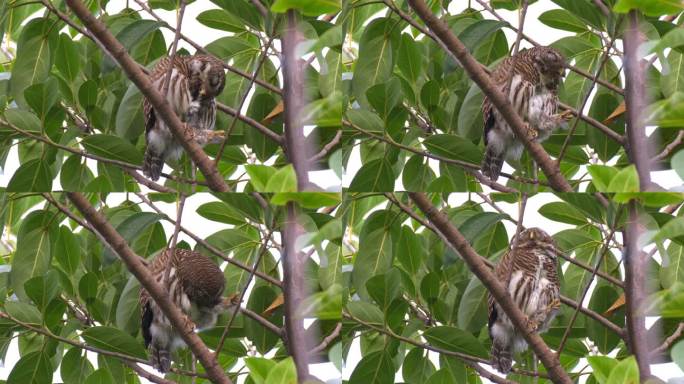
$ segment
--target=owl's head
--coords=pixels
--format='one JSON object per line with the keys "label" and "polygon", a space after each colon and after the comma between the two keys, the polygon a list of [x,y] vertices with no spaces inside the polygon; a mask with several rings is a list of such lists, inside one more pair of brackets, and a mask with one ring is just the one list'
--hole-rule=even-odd
{"label": "owl's head", "polygon": [[225,75],[223,62],[211,56],[205,55],[194,55],[190,61],[189,69],[191,73],[191,77],[199,80],[200,85],[199,92],[200,98],[207,99],[216,97],[223,91],[225,84]]}
{"label": "owl's head", "polygon": [[557,50],[551,47],[543,46],[531,48],[530,53],[536,68],[539,72],[542,78],[542,82],[549,87],[555,89],[564,75],[566,61],[562,54]]}
{"label": "owl's head", "polygon": [[555,258],[558,252],[555,241],[548,233],[541,229],[536,227],[531,227],[521,231],[516,246],[520,248],[528,248],[532,249],[539,248],[547,248],[549,255]]}

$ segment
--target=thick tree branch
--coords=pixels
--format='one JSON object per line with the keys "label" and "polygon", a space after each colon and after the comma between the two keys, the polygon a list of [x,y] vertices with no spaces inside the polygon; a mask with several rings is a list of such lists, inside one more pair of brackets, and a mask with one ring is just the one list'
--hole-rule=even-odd
{"label": "thick tree branch", "polygon": [[[452,225],[444,214],[437,210],[423,193],[409,193],[410,197],[430,221],[447,239],[459,252],[462,258],[477,277],[492,295],[544,365],[551,379],[556,383],[572,383],[572,381],[561,365],[555,354],[549,348],[538,334],[529,330],[526,325],[526,317],[514,303],[511,299],[507,291],[483,261],[481,256],[477,254],[462,234]],[[415,0],[410,2],[415,4]]]}
{"label": "thick tree branch", "polygon": [[309,356],[308,351],[315,346],[310,341],[304,328],[304,317],[300,310],[301,305],[306,297],[306,289],[305,268],[306,256],[298,248],[296,244],[301,228],[297,218],[297,205],[291,201],[287,206],[287,220],[283,225],[281,234],[284,247],[284,252],[282,260],[283,268],[283,284],[285,319],[285,331],[288,342],[288,350],[295,363],[299,383],[303,383],[309,376],[309,370],[308,366]]}
{"label": "thick tree branch", "polygon": [[623,236],[625,247],[623,258],[625,270],[625,294],[626,314],[627,344],[637,361],[641,381],[645,382],[650,376],[650,358],[648,337],[643,310],[645,306],[648,293],[646,284],[648,273],[648,255],[641,248],[639,244],[639,237],[643,230],[641,226],[636,202],[632,200],[629,204],[629,218]]}
{"label": "thick tree branch", "polygon": [[453,33],[446,24],[435,16],[429,9],[423,0],[409,0],[410,5],[430,29],[449,48],[449,52],[459,61],[467,73],[489,98],[502,115],[545,174],[552,188],[558,191],[571,192],[572,188],[560,171],[556,163],[552,160],[539,143],[529,140],[527,131],[521,118],[507,99],[494,85],[479,63],[475,60],[464,45]]}
{"label": "thick tree branch", "polygon": [[186,126],[182,123],[166,99],[161,95],[147,76],[143,73],[138,64],[128,54],[126,50],[108,30],[102,22],[95,18],[80,0],[66,0],[67,4],[88,29],[104,46],[116,60],[128,76],[150,102],[158,115],[171,130],[174,136],[181,144],[190,157],[204,175],[211,189],[218,192],[226,192],[230,190],[215,166],[186,130]]}
{"label": "thick tree branch", "polygon": [[300,39],[297,23],[297,13],[291,9],[287,14],[287,25],[283,33],[282,43],[283,61],[282,66],[283,70],[284,134],[288,152],[288,157],[294,168],[297,178],[297,191],[303,191],[309,189],[309,165],[307,153],[309,153],[304,136],[302,118],[305,99],[304,88],[304,66],[297,53],[297,45]]}
{"label": "thick tree branch", "polygon": [[628,143],[628,152],[630,159],[636,166],[640,184],[640,190],[644,191],[652,189],[650,174],[650,145],[645,132],[644,112],[647,106],[646,98],[647,94],[645,79],[645,62],[640,58],[639,47],[645,39],[639,28],[639,13],[633,10],[628,14],[629,19],[627,28],[624,33],[623,43],[625,51],[625,86],[626,120],[626,135]]}
{"label": "thick tree branch", "polygon": [[[212,354],[193,329],[188,326],[187,318],[175,304],[171,302],[166,291],[155,279],[140,259],[129,247],[125,240],[112,226],[103,215],[96,211],[81,193],[67,193],[68,197],[86,219],[103,237],[121,259],[129,270],[149,293],[188,346],[204,367],[211,380],[216,383],[232,384],[232,382],[226,375]],[[74,0],[69,0],[70,4]]]}

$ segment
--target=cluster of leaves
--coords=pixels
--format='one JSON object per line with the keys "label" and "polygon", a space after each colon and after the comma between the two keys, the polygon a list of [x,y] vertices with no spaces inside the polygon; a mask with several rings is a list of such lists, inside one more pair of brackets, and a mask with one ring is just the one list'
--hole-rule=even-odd
{"label": "cluster of leaves", "polygon": [[[351,194],[344,199],[339,214],[345,218],[345,234],[358,248],[346,262],[351,264],[345,277],[349,289],[344,301],[343,349],[345,360],[354,341],[359,338],[362,360],[354,367],[349,367],[350,383],[392,383],[397,372],[402,373],[404,383],[479,383],[478,373],[469,366],[468,360],[488,359],[491,345],[487,329],[487,290],[455,251],[430,229],[410,218],[400,205],[411,206],[407,196],[397,193],[394,198],[365,194]],[[548,202],[537,211],[546,221],[533,224],[542,228],[567,227],[551,235],[563,253],[586,267],[560,259],[561,295],[580,303],[585,287],[595,280],[595,286],[588,294],[588,308],[620,327],[625,326],[623,288],[602,277],[592,278],[592,269],[601,256],[610,228],[622,232],[626,221],[625,206],[614,203],[604,209],[591,194],[563,194],[551,199],[544,194],[530,198]],[[580,313],[568,331],[576,307],[564,305],[543,340],[552,348],[557,349],[567,330],[568,335],[559,360],[568,372],[581,370],[586,363],[579,361],[590,355],[592,382],[605,383],[638,382],[638,370],[621,337],[592,317]],[[682,210],[673,215],[658,208],[642,206],[640,210],[652,239],[661,250],[662,262],[650,261],[649,282],[659,300],[650,313],[659,317],[656,328],[651,328],[654,350],[684,319],[681,303],[684,274],[681,237],[684,233]],[[464,195],[448,196],[432,195],[433,203],[447,214],[451,222],[466,238],[478,254],[495,263],[507,249],[516,226],[509,215],[498,211],[484,202]],[[609,242],[598,272],[623,282],[621,245],[616,238]],[[532,370],[529,351],[518,360],[523,369]],[[532,382],[532,377],[511,373],[508,378],[515,381]],[[681,353],[673,349],[672,356],[682,366]],[[661,361],[670,361],[667,347],[660,355]],[[438,366],[433,352],[429,355],[427,347],[439,353]],[[449,354],[460,353],[470,356],[464,360]],[[454,206],[453,199],[465,201]]]}
{"label": "cluster of leaves", "polygon": [[[121,167],[139,167],[142,163],[145,141],[141,94],[109,55],[95,42],[68,25],[53,12],[36,2],[13,0],[0,3],[0,36],[11,42],[0,70],[0,164],[4,168],[10,148],[17,146],[21,165],[6,186],[11,192],[53,190],[53,180],[58,179],[62,190],[79,191],[134,191],[139,189],[135,181]],[[265,20],[248,0],[212,0],[212,4],[196,18],[218,38],[205,46],[205,50],[223,60],[246,76],[228,70],[225,90],[218,98],[219,102],[237,110],[251,87],[254,91],[245,104],[246,116],[279,135],[283,132],[282,116],[276,112],[281,101],[279,75],[280,69],[274,46],[265,47],[269,38],[279,39],[286,19],[282,13],[271,12]],[[306,123],[314,126],[310,147],[315,152],[332,139],[341,122],[340,81],[341,56],[339,50],[342,40],[341,28],[333,23],[316,19],[321,13],[330,11],[335,2],[312,1],[304,5],[300,29],[307,42],[306,52],[314,58],[307,67],[304,86],[309,103],[306,107]],[[108,1],[88,1],[90,8],[140,65],[151,68],[159,58],[166,55],[172,42],[165,39],[160,29],[176,27],[150,17],[144,10],[127,8],[116,14],[104,13]],[[238,169],[240,165],[269,162],[274,171],[287,162],[280,144],[239,119],[232,129],[218,166],[220,173],[232,183],[249,181],[248,175]],[[233,125],[233,116],[219,111],[216,129],[227,130]],[[79,27],[80,23],[61,0],[49,3]],[[177,0],[149,1],[151,9],[177,9]],[[189,161],[175,165],[173,175],[189,177]],[[273,86],[276,92],[261,85],[251,85],[251,75],[258,68],[257,80]],[[330,153],[317,162],[320,169],[329,168]],[[290,1],[276,1],[274,11],[293,6]],[[206,147],[208,155],[217,156],[218,146]],[[188,188],[168,180],[169,187]],[[306,11],[312,7],[321,9],[314,15]],[[262,65],[259,58],[266,49],[267,55]],[[180,48],[178,55],[194,54]],[[319,8],[318,3],[330,3],[327,8]],[[182,30],[191,39],[192,31]],[[85,161],[94,156],[97,161]]]}
{"label": "cluster of leaves", "polygon": [[[346,69],[354,74],[351,80],[345,80],[345,132],[349,142],[360,139],[361,169],[349,168],[348,159],[355,146],[345,145],[344,162],[352,191],[392,191],[400,179],[405,190],[442,192],[476,190],[481,187],[463,168],[478,169],[484,152],[481,110],[483,92],[471,81],[462,67],[431,38],[407,23],[400,13],[423,25],[404,1],[367,2],[351,1],[343,10],[347,34],[350,38],[350,60],[345,61]],[[624,14],[612,13],[606,18],[590,0],[553,0],[555,8],[544,11],[538,19],[544,26],[569,35],[551,43],[573,65],[586,74],[569,71],[559,91],[560,101],[576,109],[582,109],[584,99],[593,87],[597,91],[588,104],[588,115],[621,136],[625,131],[623,95],[603,85],[593,85],[591,76],[597,72],[610,40],[621,39],[627,22]],[[673,140],[684,123],[681,115],[683,62],[681,58],[684,36],[679,21],[664,21],[657,17],[682,7],[677,5],[667,6],[661,1],[632,1],[640,7],[651,9],[641,21],[651,52],[656,54],[662,70],[650,61],[647,84],[654,111],[651,121],[656,128],[651,136],[659,151]],[[427,2],[482,65],[492,68],[513,49],[513,41],[508,41],[503,31],[513,27],[505,21],[495,20],[484,8],[469,8],[458,14],[445,13],[448,2]],[[570,182],[589,179],[579,168],[593,158],[600,164],[622,167],[628,163],[625,148],[585,121],[580,119],[560,163],[561,172]],[[621,90],[622,61],[620,56],[611,51],[609,60],[600,69],[599,78]],[[569,132],[561,129],[544,143],[545,150],[553,157],[558,157]],[[517,9],[520,1],[491,1],[493,8]],[[659,167],[669,170],[672,153],[659,159]],[[530,174],[524,158],[513,175]],[[627,1],[621,1],[616,10],[630,9]],[[508,185],[515,188],[526,188],[515,181],[509,181]],[[523,47],[532,43],[523,39]]]}
{"label": "cluster of leaves", "polygon": [[[64,383],[138,383],[138,377],[126,363],[147,361],[148,357],[142,341],[138,303],[139,284],[113,252],[93,233],[67,217],[45,198],[33,195],[3,194],[0,198],[0,222],[9,240],[3,242],[4,252],[11,255],[1,273],[0,358],[6,359],[10,342],[18,340],[20,358],[9,374],[7,383],[51,383],[54,372],[58,370]],[[225,256],[245,265],[247,270],[228,264],[223,267],[226,280],[225,295],[239,294],[247,285],[252,265],[261,257],[257,270],[280,281],[280,251],[276,242],[270,241],[262,254],[266,227],[279,232],[286,218],[284,208],[262,209],[254,197],[242,194],[208,195],[198,194],[189,198],[204,202],[193,212],[185,212],[184,217],[198,215],[214,222],[217,230],[202,240]],[[321,332],[313,337],[320,342],[339,322],[341,311],[341,289],[340,254],[341,220],[315,209],[301,211],[300,220],[307,233],[308,244],[313,244],[320,259],[308,261],[306,279],[312,290],[306,306],[316,320],[309,330]],[[281,382],[294,383],[294,367],[280,335],[239,312],[228,333],[218,358],[220,364],[236,378],[241,367],[247,366],[251,383],[271,383],[270,377],[290,379]],[[166,246],[171,234],[160,223],[168,218],[149,209],[141,210],[143,204],[113,195],[108,200],[125,200],[117,205],[106,205],[91,195],[91,199],[137,254],[148,259]],[[277,327],[283,326],[282,288],[255,276],[254,285],[244,297],[243,305]],[[228,312],[220,316],[216,327],[199,334],[209,348],[215,349],[231,316]],[[193,358],[187,349],[180,349],[174,367],[186,372],[192,371]],[[340,346],[332,342],[317,355],[325,360],[340,353]],[[200,242],[194,248],[221,265],[224,261]],[[182,383],[191,382],[192,377],[171,372],[166,378]],[[86,348],[95,348],[97,355],[97,370],[93,366],[92,357],[86,357]],[[174,201],[174,196],[155,195],[152,200]],[[54,199],[68,207],[68,201],[59,194],[54,194]],[[178,247],[190,248],[188,243],[179,240]]]}

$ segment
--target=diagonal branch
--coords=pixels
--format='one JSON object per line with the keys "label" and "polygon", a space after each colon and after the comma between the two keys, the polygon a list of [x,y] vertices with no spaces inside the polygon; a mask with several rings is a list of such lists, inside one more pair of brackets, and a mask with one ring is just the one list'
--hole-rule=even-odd
{"label": "diagonal branch", "polygon": [[67,195],[69,199],[77,208],[96,231],[100,233],[124,263],[129,271],[133,274],[143,287],[147,290],[185,342],[204,367],[213,383],[232,384],[231,380],[226,376],[223,370],[204,343],[188,324],[188,319],[175,304],[171,302],[166,292],[150,273],[139,257],[131,250],[126,241],[113,227],[101,213],[97,212],[94,208],[82,194],[69,192]]}
{"label": "diagonal branch", "polygon": [[[421,193],[409,193],[410,197],[435,227],[445,236],[449,243],[457,249],[462,258],[477,277],[492,295],[544,365],[552,381],[556,383],[563,383],[570,384],[572,381],[561,365],[558,359],[538,334],[529,330],[526,324],[526,317],[511,299],[507,291],[483,261],[481,256],[475,252],[464,236],[451,224],[446,216],[434,207],[425,194]],[[415,4],[415,0],[410,1]]]}
{"label": "diagonal branch", "polygon": [[516,112],[511,104],[498,88],[494,86],[486,72],[482,68],[481,64],[474,59],[462,42],[458,39],[444,22],[436,17],[429,9],[423,0],[408,0],[411,6],[435,35],[449,48],[449,52],[459,61],[467,73],[489,98],[521,141],[545,174],[552,188],[557,191],[571,192],[572,188],[560,171],[559,167],[549,156],[540,144],[529,139],[522,119]]}
{"label": "diagonal branch", "polygon": [[80,0],[66,0],[67,4],[88,29],[115,59],[127,75],[150,102],[159,116],[170,129],[173,135],[182,145],[185,150],[204,175],[211,189],[220,192],[228,192],[229,188],[218,170],[191,136],[190,132],[186,132],[186,127],[180,120],[168,102],[158,91],[150,80],[143,72],[138,65],[128,54],[126,50],[101,21],[95,18]]}

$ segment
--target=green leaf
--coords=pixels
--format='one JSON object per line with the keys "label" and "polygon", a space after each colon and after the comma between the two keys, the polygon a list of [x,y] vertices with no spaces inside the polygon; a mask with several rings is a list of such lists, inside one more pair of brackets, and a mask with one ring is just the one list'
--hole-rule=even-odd
{"label": "green leaf", "polygon": [[59,230],[59,235],[57,239],[55,259],[66,273],[71,275],[77,270],[81,259],[81,249],[76,237],[70,229],[65,226],[61,226]]}
{"label": "green leaf", "polygon": [[44,350],[38,350],[40,351],[31,352],[21,357],[12,369],[7,378],[7,384],[47,384],[52,382],[53,368],[49,355]]}
{"label": "green leaf", "polygon": [[140,329],[140,314],[138,306],[140,287],[138,280],[134,276],[130,276],[126,284],[121,292],[121,295],[117,303],[116,314],[116,327],[134,335]]}
{"label": "green leaf", "polygon": [[370,161],[363,165],[354,177],[349,187],[349,191],[360,192],[389,192],[394,190],[395,175],[391,165],[386,158],[383,158]]}
{"label": "green leaf", "polygon": [[586,216],[581,212],[569,204],[562,202],[550,202],[539,208],[539,214],[553,221],[577,225],[583,225],[587,223]]}
{"label": "green leaf", "polygon": [[370,353],[363,357],[354,369],[349,379],[349,384],[390,384],[394,383],[395,369],[390,355],[384,351],[379,351]]}
{"label": "green leaf", "polygon": [[93,366],[85,356],[82,356],[82,350],[77,347],[71,347],[64,356],[60,365],[60,375],[65,384],[78,384],[83,383],[86,379],[94,370]]}
{"label": "green leaf", "polygon": [[[244,323],[246,337],[252,342],[257,351],[263,354],[272,349],[280,340],[280,336],[274,334],[252,319],[245,318]],[[258,286],[252,290],[247,304],[247,308],[257,313],[261,313],[269,307],[277,297],[277,293],[270,286]],[[277,326],[282,326],[282,310],[278,309],[275,314],[271,316],[269,320]]]}
{"label": "green leaf", "polygon": [[143,134],[145,125],[143,114],[143,97],[135,84],[131,84],[126,91],[117,110],[115,122],[115,127],[116,135],[127,140],[135,140]]}
{"label": "green leaf", "polygon": [[89,183],[94,179],[92,172],[87,166],[88,165],[82,163],[82,156],[75,154],[69,156],[62,166],[60,172],[60,183],[63,191],[83,191]]}
{"label": "green leaf", "polygon": [[24,97],[27,103],[36,113],[39,116],[44,120],[47,114],[57,101],[59,95],[57,82],[51,77],[49,77],[46,82],[34,84],[28,87],[24,90]]}
{"label": "green leaf", "polygon": [[264,192],[297,192],[297,177],[293,168],[292,164],[288,164],[275,172],[275,174],[269,179]]}
{"label": "green leaf", "polygon": [[482,157],[480,149],[471,142],[458,136],[446,134],[436,134],[428,137],[423,143],[430,152],[436,155],[451,159],[463,161],[475,164],[480,164]]}
{"label": "green leaf", "polygon": [[93,80],[86,80],[79,88],[78,94],[79,98],[79,102],[84,109],[97,105],[98,87],[97,83]]}
{"label": "green leaf", "polygon": [[662,262],[660,270],[660,279],[661,283],[664,288],[669,288],[679,281],[684,281],[684,246],[673,241],[670,244],[667,249],[667,260]]}
{"label": "green leaf", "polygon": [[104,368],[100,368],[89,375],[84,384],[116,384],[112,374],[109,370]]}
{"label": "green leaf", "polygon": [[347,303],[346,308],[350,315],[366,323],[381,326],[384,324],[384,320],[383,313],[378,307],[370,303],[362,301],[351,301]]}
{"label": "green leaf", "polygon": [[618,0],[613,9],[615,12],[626,13],[632,9],[636,9],[641,11],[648,16],[659,16],[669,14],[674,14],[680,12],[684,9],[684,5],[677,0]]}
{"label": "green leaf", "polygon": [[273,205],[284,205],[288,202],[293,201],[299,203],[300,206],[304,208],[313,209],[333,206],[340,203],[342,196],[338,193],[316,192],[309,192],[305,193],[297,192],[280,192],[274,194],[270,201]]}
{"label": "green leaf", "polygon": [[612,369],[607,381],[606,380],[606,384],[636,384],[640,383],[639,376],[639,370],[634,356],[631,356],[621,361]]}
{"label": "green leaf", "polygon": [[20,129],[34,133],[40,133],[42,130],[42,124],[39,118],[35,115],[27,110],[15,109],[7,109],[4,114],[7,122]]}
{"label": "green leaf", "polygon": [[[381,117],[387,119],[391,111],[400,103],[403,98],[400,81],[395,77],[391,77],[390,80],[384,83],[374,85],[366,90],[366,96],[368,101],[371,105]],[[360,112],[364,110],[356,110]]]}
{"label": "green leaf", "polygon": [[664,95],[668,97],[672,96],[675,92],[684,92],[684,55],[675,49],[671,50],[666,59],[669,66],[669,70],[663,73],[660,79],[660,85]]}
{"label": "green leaf", "polygon": [[353,125],[365,131],[373,133],[382,135],[385,129],[383,120],[376,114],[370,111],[363,109],[351,109],[346,112],[346,116]]}
{"label": "green leaf", "polygon": [[353,93],[360,102],[365,105],[365,93],[368,88],[376,84],[386,82],[392,74],[393,67],[400,36],[398,28],[395,28],[396,21],[388,18],[379,18],[372,21],[366,26],[359,42],[359,51],[358,58],[356,62],[352,82],[352,87]]}
{"label": "green leaf", "polygon": [[601,192],[607,192],[611,181],[618,173],[618,171],[615,167],[595,164],[596,165],[588,165],[587,169],[592,178],[592,182],[597,189]]}
{"label": "green leaf", "polygon": [[579,33],[587,31],[587,27],[585,23],[566,10],[562,9],[554,9],[542,13],[538,18],[540,22],[553,28],[573,32],[579,32]]}
{"label": "green leaf", "polygon": [[270,359],[255,357],[247,357],[244,359],[246,367],[249,369],[250,375],[249,377],[253,380],[255,384],[267,384],[266,379],[268,373],[276,364],[275,360]]}
{"label": "green leaf", "polygon": [[472,140],[478,139],[482,134],[482,115],[481,106],[482,108],[483,95],[481,90],[476,83],[473,83],[468,90],[462,103],[458,115],[457,131],[460,136]]}
{"label": "green leaf", "polygon": [[287,357],[289,358],[284,359],[279,362],[272,368],[270,370],[266,378],[265,382],[269,383],[278,384],[298,384],[297,377],[295,366],[292,357]]}
{"label": "green leaf", "polygon": [[56,53],[55,62],[56,67],[67,81],[73,82],[81,72],[81,56],[77,45],[67,34],[63,33],[59,35],[59,45]]}
{"label": "green leaf", "polygon": [[47,79],[52,65],[52,61],[58,45],[58,39],[57,28],[54,28],[54,21],[46,18],[38,18],[30,21],[22,28],[22,32],[17,44],[17,55],[12,66],[12,72],[10,80],[10,88],[19,105],[24,105],[24,90],[31,85],[43,82]]}
{"label": "green leaf", "polygon": [[419,43],[414,40],[409,34],[403,32],[401,39],[397,55],[397,66],[406,79],[414,83],[416,82],[423,70],[424,57]]}
{"label": "green leaf", "polygon": [[4,304],[4,309],[6,313],[20,321],[24,323],[36,326],[40,326],[42,323],[42,315],[40,311],[34,306],[30,304],[21,302],[9,301]]}
{"label": "green leaf", "polygon": [[21,299],[27,298],[24,289],[24,283],[32,277],[43,275],[49,268],[52,255],[52,247],[58,236],[56,223],[53,220],[55,214],[45,211],[34,211],[25,218],[22,221],[17,238],[17,249],[12,259],[12,267],[10,273],[10,285]]}
{"label": "green leaf", "polygon": [[[620,337],[611,331],[594,319],[587,319],[587,334],[597,348],[602,353],[607,354],[615,348],[620,341]],[[613,303],[620,297],[619,293],[611,286],[599,284],[592,293],[591,299],[588,307],[598,313],[603,313],[610,308]],[[619,310],[619,314],[611,316],[610,320],[616,322],[618,326],[622,326],[625,322],[619,320],[625,317],[623,310]]]}
{"label": "green leaf", "polygon": [[88,327],[82,332],[81,336],[88,345],[106,350],[144,359],[147,359],[146,352],[142,345],[134,338],[125,332],[117,328],[102,326]]}
{"label": "green leaf", "polygon": [[53,271],[50,271],[42,276],[36,276],[28,280],[24,284],[24,288],[27,295],[41,310],[45,310],[45,309],[50,301],[57,296],[60,290],[59,282],[57,272]]}
{"label": "green leaf", "polygon": [[482,328],[482,324],[487,323],[487,297],[488,291],[474,275],[469,281],[462,296],[458,306],[457,321],[458,327],[469,332],[477,332]]}
{"label": "green leaf", "polygon": [[256,191],[265,191],[269,179],[276,173],[276,169],[270,166],[255,164],[245,164],[244,167],[250,179],[250,182]]}
{"label": "green leaf", "polygon": [[402,173],[402,182],[406,191],[425,191],[433,180],[437,177],[434,172],[426,162],[426,158],[417,154],[412,156],[406,163]]}
{"label": "green leaf", "polygon": [[618,363],[618,361],[612,358],[605,356],[588,356],[587,360],[591,366],[593,376],[599,384],[606,384],[611,371],[613,370]]}
{"label": "green leaf", "polygon": [[271,11],[279,13],[283,13],[290,9],[298,10],[299,11],[306,16],[318,16],[324,14],[338,12],[341,8],[341,0],[276,0],[271,7]]}
{"label": "green leaf", "polygon": [[246,29],[244,23],[227,11],[218,9],[211,9],[213,10],[208,10],[201,13],[197,16],[197,21],[206,26],[215,29],[231,32],[242,32]]}
{"label": "green leaf", "polygon": [[96,134],[85,137],[81,142],[88,152],[106,158],[120,161],[131,164],[138,165],[142,164],[143,157],[142,155],[135,146],[117,136],[102,134]]}
{"label": "green leaf", "polygon": [[370,297],[382,308],[386,310],[394,299],[398,297],[401,287],[401,276],[399,271],[395,268],[394,268],[383,274],[376,275],[367,280],[366,284],[366,288]]}
{"label": "green leaf", "polygon": [[12,192],[25,192],[29,191],[36,192],[47,192],[52,190],[52,182],[53,176],[52,171],[48,164],[43,159],[33,159],[21,165],[12,177],[7,186],[7,191]]}
{"label": "green leaf", "polygon": [[444,368],[433,373],[424,384],[457,384],[456,380],[452,374],[448,369]]}
{"label": "green leaf", "polygon": [[425,354],[427,353],[423,348],[417,347],[413,347],[405,357],[402,366],[402,375],[406,383],[411,383],[420,384],[425,383],[430,376],[435,372],[435,367]]}
{"label": "green leaf", "polygon": [[[128,217],[116,227],[117,232],[130,244],[143,233],[147,227],[160,221],[163,216],[150,212],[136,212]],[[115,253],[109,247],[105,247],[104,258],[110,261],[118,259]]]}
{"label": "green leaf", "polygon": [[367,297],[366,290],[366,283],[370,277],[383,273],[389,270],[392,265],[393,237],[390,231],[382,227],[372,231],[366,235],[360,243],[358,252],[353,264],[352,279],[358,293],[363,297]]}
{"label": "green leaf", "polygon": [[469,333],[457,328],[448,326],[437,326],[428,329],[423,335],[426,340],[432,345],[441,348],[454,352],[458,352],[484,358],[488,358],[488,353],[479,340]]}
{"label": "green leaf", "polygon": [[199,215],[209,220],[229,224],[239,225],[245,223],[244,217],[238,212],[233,209],[228,205],[222,202],[211,202],[201,205],[196,211]]}
{"label": "green leaf", "polygon": [[401,229],[401,233],[399,239],[398,247],[396,254],[397,259],[406,272],[407,272],[411,275],[415,275],[419,269],[426,254],[418,236],[408,226],[404,225]]}
{"label": "green leaf", "polygon": [[673,362],[677,364],[681,370],[684,370],[684,340],[677,342],[672,348],[671,351],[671,355]]}
{"label": "green leaf", "polygon": [[671,161],[671,165],[672,167],[683,181],[684,179],[684,150],[680,150],[672,157]]}

